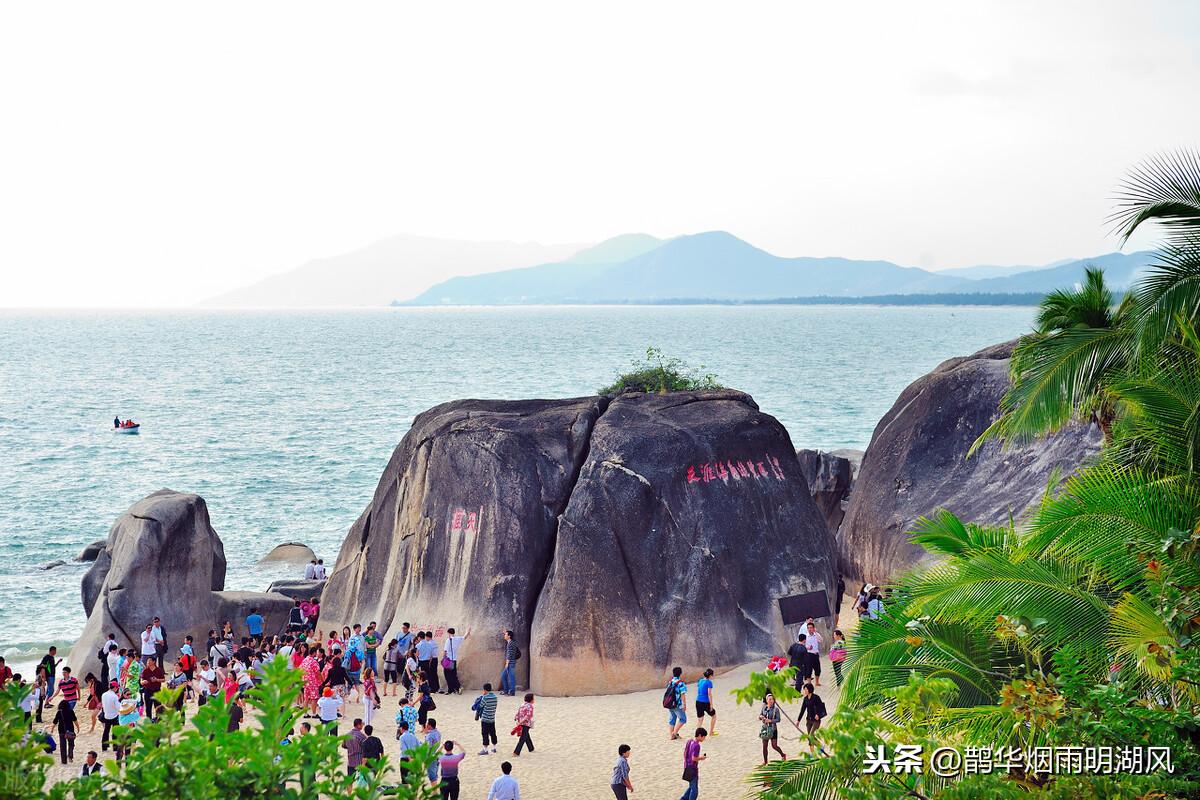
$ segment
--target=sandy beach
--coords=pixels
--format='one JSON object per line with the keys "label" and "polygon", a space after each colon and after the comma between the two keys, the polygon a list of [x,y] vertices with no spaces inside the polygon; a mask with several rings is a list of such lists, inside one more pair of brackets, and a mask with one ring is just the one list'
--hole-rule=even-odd
{"label": "sandy beach", "polygon": [[[512,758],[516,738],[507,734],[521,698],[500,697],[496,718],[500,741],[495,755],[480,756],[479,726],[470,707],[477,693],[466,688],[462,695],[437,695],[434,716],[445,738],[461,740],[468,755],[460,767],[462,798],[485,798],[503,760],[511,760],[524,798],[543,800],[571,797],[601,800],[612,796],[608,783],[619,744],[631,745],[631,777],[635,790],[632,796],[652,800],[675,800],[686,788],[681,779],[684,739],[668,740],[667,713],[662,707],[660,689],[617,695],[569,697],[539,697],[535,702],[533,739],[536,751]],[[718,711],[715,737],[709,736],[702,751],[708,755],[701,768],[701,797],[740,798],[751,790],[744,778],[762,761],[757,706],[736,705],[730,692],[745,685],[751,672],[764,670],[766,661],[750,663],[714,677],[714,694]],[[77,740],[75,762],[64,766],[56,761],[49,775],[54,782],[77,776],[87,750],[98,750],[102,725],[93,733],[84,732]],[[398,700],[388,696],[374,718],[389,757],[399,758],[393,720]],[[823,680],[818,692],[833,715],[839,696],[830,661],[822,656]],[[780,746],[790,757],[802,751],[799,732],[785,722],[780,728]],[[849,599],[842,608],[842,630],[847,634],[857,626],[857,616],[849,611]],[[689,686],[687,734],[694,732],[694,681]],[[363,716],[361,704],[350,703],[344,711],[348,720]],[[794,720],[800,704],[784,704],[784,711]],[[347,731],[350,725],[343,720],[340,730]]]}
{"label": "sandy beach", "polygon": [[[671,741],[667,737],[666,711],[661,708],[661,691],[657,689],[630,694],[586,697],[537,698],[533,733],[535,752],[511,758],[515,738],[508,735],[520,698],[501,697],[496,718],[500,739],[497,755],[479,756],[479,727],[470,708],[476,694],[466,691],[460,696],[436,695],[438,709],[432,714],[446,738],[462,740],[468,755],[460,769],[463,798],[484,798],[504,759],[512,760],[523,798],[611,798],[608,781],[619,744],[630,744],[634,797],[673,799],[682,793],[686,785],[681,781],[683,740]],[[701,796],[729,798],[742,796],[749,789],[743,778],[762,760],[757,707],[737,706],[728,692],[745,684],[751,671],[766,665],[754,662],[714,678],[718,709],[717,736],[709,738],[703,748],[708,757],[701,767]],[[87,750],[98,750],[102,725],[92,734],[85,733],[77,739],[75,763],[62,765],[56,761],[49,775],[56,781],[76,776]],[[399,754],[392,721],[398,700],[389,696],[376,716],[388,754],[394,761]],[[838,696],[828,661],[823,664],[827,680],[818,691],[832,714]],[[799,752],[798,731],[785,724],[780,727],[780,745],[789,756]],[[689,720],[684,732],[694,731],[694,703],[689,699]],[[361,717],[362,705],[349,704],[347,718]],[[799,703],[783,707],[794,720]],[[343,721],[342,732],[350,726]]]}

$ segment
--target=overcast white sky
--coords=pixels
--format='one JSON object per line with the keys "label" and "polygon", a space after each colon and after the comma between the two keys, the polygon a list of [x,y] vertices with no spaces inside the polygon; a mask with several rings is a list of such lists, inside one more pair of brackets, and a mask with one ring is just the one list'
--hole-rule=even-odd
{"label": "overcast white sky", "polygon": [[1129,166],[1154,151],[1200,144],[1200,3],[781,2],[289,3],[4,3],[0,20],[0,306],[184,305],[319,256],[337,254],[398,232],[466,239],[593,241],[631,230],[666,236],[723,228],[777,254],[873,257],[935,268],[981,263],[1039,263],[1115,250],[1105,219],[1115,185]]}

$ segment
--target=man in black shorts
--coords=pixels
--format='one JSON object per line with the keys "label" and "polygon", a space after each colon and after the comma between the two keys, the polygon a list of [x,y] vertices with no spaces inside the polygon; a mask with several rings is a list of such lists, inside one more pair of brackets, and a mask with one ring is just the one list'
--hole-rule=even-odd
{"label": "man in black shorts", "polygon": [[696,706],[697,724],[702,725],[706,714],[712,718],[708,730],[710,735],[716,735],[715,728],[716,713],[712,695],[713,691],[712,677],[715,672],[710,668],[704,671],[703,676],[697,683]]}

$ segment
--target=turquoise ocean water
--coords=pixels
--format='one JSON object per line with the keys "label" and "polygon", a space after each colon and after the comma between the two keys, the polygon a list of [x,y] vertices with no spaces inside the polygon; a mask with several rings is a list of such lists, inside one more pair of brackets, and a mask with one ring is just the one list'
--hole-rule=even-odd
{"label": "turquoise ocean water", "polygon": [[[420,410],[456,398],[570,397],[592,393],[651,344],[717,374],[722,383],[748,392],[787,427],[797,447],[865,447],[877,421],[907,384],[943,360],[1025,333],[1032,320],[1032,308],[785,306],[671,306],[412,309],[312,312],[0,312],[0,565],[0,652],[17,664],[30,663],[50,642],[69,643],[84,626],[78,583],[86,567],[71,561],[84,544],[104,537],[119,514],[151,490],[168,487],[204,495],[229,562],[227,589],[264,589],[281,572],[254,566],[279,541],[302,540],[332,564],[344,534],[366,503],[391,452]],[[115,435],[110,429],[114,414],[144,423],[140,436]],[[39,566],[58,558],[69,565],[42,571]]]}

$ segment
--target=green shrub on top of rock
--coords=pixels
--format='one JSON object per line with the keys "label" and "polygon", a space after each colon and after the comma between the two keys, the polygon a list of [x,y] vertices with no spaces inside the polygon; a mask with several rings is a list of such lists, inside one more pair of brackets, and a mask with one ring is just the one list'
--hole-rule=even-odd
{"label": "green shrub on top of rock", "polygon": [[638,391],[650,393],[661,393],[724,388],[718,383],[714,374],[704,372],[705,367],[701,365],[694,369],[682,360],[667,356],[657,347],[648,347],[644,359],[632,361],[632,371],[618,374],[614,383],[599,390],[600,395],[615,395],[625,391]]}

